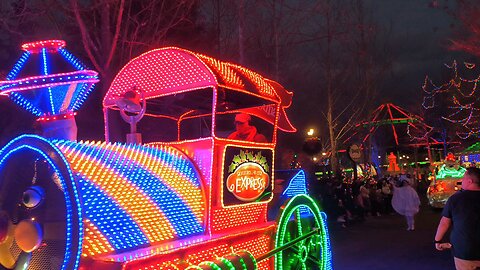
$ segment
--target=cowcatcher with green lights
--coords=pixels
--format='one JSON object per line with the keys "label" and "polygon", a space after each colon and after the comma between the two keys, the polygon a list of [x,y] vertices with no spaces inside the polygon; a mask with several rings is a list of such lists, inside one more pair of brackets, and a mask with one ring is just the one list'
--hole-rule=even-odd
{"label": "cowcatcher with green lights", "polygon": [[[49,130],[40,135],[23,135],[11,141],[0,152],[0,264],[7,269],[320,269],[332,269],[330,245],[325,214],[307,193],[304,173],[299,171],[286,181],[285,189],[275,185],[274,161],[277,131],[295,132],[285,112],[291,104],[292,94],[276,82],[269,80],[246,68],[182,49],[170,47],[149,51],[132,60],[117,74],[103,100],[106,142],[79,141]],[[2,91],[37,116],[54,120],[75,110],[97,80],[95,72],[85,70],[78,60],[72,60],[77,71],[63,71],[51,74],[48,65],[43,65],[45,76],[20,78],[12,75],[2,82]],[[227,139],[233,129],[233,121],[237,113],[249,113],[253,125],[268,139],[265,143]],[[49,52],[60,52],[64,45],[61,41],[35,42],[30,53],[37,53],[43,64]],[[130,133],[123,126],[110,127],[120,117],[130,124]],[[70,86],[63,85],[64,76],[76,76]],[[269,207],[273,201],[282,198],[280,210]],[[270,211],[277,211],[277,215],[268,219]],[[18,63],[13,70],[22,70]],[[23,87],[27,82],[35,87]]]}

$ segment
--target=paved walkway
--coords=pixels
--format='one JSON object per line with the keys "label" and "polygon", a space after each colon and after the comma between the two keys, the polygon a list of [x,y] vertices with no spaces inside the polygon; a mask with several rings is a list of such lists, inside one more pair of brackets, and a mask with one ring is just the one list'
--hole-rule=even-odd
{"label": "paved walkway", "polygon": [[440,211],[435,211],[426,205],[425,197],[423,198],[421,211],[416,217],[416,230],[412,232],[406,230],[406,223],[403,217],[397,214],[377,217],[369,217],[365,222],[352,224],[346,228],[342,228],[334,223],[329,225],[333,257],[333,265],[335,270],[348,270],[353,269],[364,270],[403,270],[407,269],[414,270],[444,270],[454,269],[453,260],[449,251],[443,252],[436,251],[433,244],[434,235],[436,231],[436,227],[440,218]]}

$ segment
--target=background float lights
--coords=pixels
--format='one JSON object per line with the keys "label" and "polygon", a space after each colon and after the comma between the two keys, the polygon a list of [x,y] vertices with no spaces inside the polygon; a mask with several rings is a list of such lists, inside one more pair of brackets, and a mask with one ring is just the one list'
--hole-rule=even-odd
{"label": "background float lights", "polygon": [[17,104],[37,117],[46,117],[54,115],[59,115],[70,114],[79,109],[92,89],[94,85],[98,80],[97,72],[90,70],[69,52],[64,48],[66,44],[63,40],[48,40],[26,43],[21,46],[24,52],[14,66],[7,76],[4,81],[0,81],[0,95],[7,95]]}
{"label": "background float lights", "polygon": [[458,168],[452,167],[446,166],[448,165],[443,164],[438,172],[436,176],[437,179],[454,178],[462,178],[466,171],[466,170],[464,167],[458,166]]}

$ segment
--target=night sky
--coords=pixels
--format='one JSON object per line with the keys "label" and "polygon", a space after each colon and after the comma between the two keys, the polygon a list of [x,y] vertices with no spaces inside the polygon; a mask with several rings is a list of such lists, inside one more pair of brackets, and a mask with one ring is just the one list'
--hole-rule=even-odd
{"label": "night sky", "polygon": [[[423,97],[422,87],[426,74],[436,83],[444,83],[446,78],[441,78],[441,74],[445,69],[444,64],[451,64],[454,59],[461,63],[467,60],[471,62],[472,58],[464,53],[448,50],[449,39],[456,36],[456,30],[459,24],[452,16],[448,15],[448,11],[454,10],[453,1],[437,1],[436,7],[431,6],[432,1],[422,0],[408,0],[402,1],[390,0],[374,1],[376,0],[364,1],[365,16],[375,25],[379,40],[385,45],[384,57],[388,58],[390,62],[386,71],[379,80],[377,97],[372,98],[372,111],[382,103],[390,102],[400,106],[413,113],[422,115],[424,111],[421,105]],[[305,78],[290,78],[279,81],[294,91],[294,103],[290,109],[290,116],[300,132],[294,136],[300,139],[310,127],[325,132],[326,127],[323,119],[317,107],[309,108],[303,103],[311,100],[310,90],[297,82]],[[352,85],[352,91],[356,91],[355,85]],[[320,101],[326,96],[319,96]],[[318,80],[314,75],[312,80]],[[443,8],[448,5],[448,10]],[[296,65],[295,61],[291,64]]]}
{"label": "night sky", "polygon": [[[421,101],[422,85],[426,74],[440,82],[440,74],[444,64],[451,64],[453,60],[464,61],[466,56],[461,53],[448,50],[448,39],[454,36],[452,32],[457,23],[441,8],[433,8],[429,5],[432,1],[420,0],[408,0],[402,1],[385,0],[381,1],[369,1],[376,11],[372,15],[386,28],[391,27],[390,35],[385,37],[392,39],[392,50],[393,60],[392,71],[385,79],[385,83],[381,91],[385,96],[385,101],[390,101],[414,110],[419,109],[418,105]],[[438,1],[441,6],[449,1]]]}
{"label": "night sky", "polygon": [[[392,102],[416,113],[421,113],[422,85],[426,75],[432,77],[434,81],[441,82],[439,75],[443,68],[444,63],[450,63],[455,59],[460,62],[471,59],[461,53],[449,51],[447,47],[449,38],[453,37],[453,31],[459,24],[441,7],[448,4],[451,9],[454,1],[444,0],[440,1],[424,0],[369,0],[364,2],[366,17],[371,18],[378,30],[379,38],[388,46],[385,56],[391,59],[391,65],[379,82],[378,96],[374,101],[373,108],[385,102]],[[293,140],[303,137],[306,129],[312,127],[325,128],[324,119],[320,116],[319,105],[305,106],[304,102],[310,100],[310,92],[316,90],[309,87],[308,82],[315,80],[315,71],[313,67],[309,78],[287,74],[277,80],[295,93],[292,107],[287,112],[300,132],[292,136]],[[77,117],[79,128],[79,137],[85,135],[89,139],[102,139],[103,133],[100,103],[102,98],[97,91],[87,101],[84,108],[80,112],[87,110],[97,110],[98,121],[93,123],[91,117],[87,118]],[[28,114],[22,112],[13,113],[10,108],[15,108],[7,98],[1,98],[2,108],[2,118],[0,124],[4,126],[3,131],[0,135],[2,144],[9,140],[4,137],[11,137],[16,134],[11,130],[18,127],[11,125],[13,118],[28,119]],[[302,60],[311,56],[304,54],[312,44],[305,44],[305,48],[297,45],[295,51],[285,57],[286,64],[292,66],[291,71],[302,64]],[[268,78],[271,73],[271,69],[247,62],[246,66],[255,70]],[[236,62],[233,56],[212,55],[222,60]],[[14,62],[5,64],[1,69],[5,72],[9,70]],[[28,131],[27,123],[19,127],[24,131]],[[179,42],[176,46],[190,48],[185,44]],[[83,52],[72,51],[75,55],[80,56]],[[437,2],[438,6],[432,7],[431,2]],[[13,51],[20,55],[20,50],[9,49]],[[200,44],[199,48],[206,48],[209,46]],[[208,50],[198,50],[208,55]],[[89,130],[82,130],[83,126],[87,126]],[[88,63],[86,58],[81,59]],[[190,49],[195,50],[194,46]]]}

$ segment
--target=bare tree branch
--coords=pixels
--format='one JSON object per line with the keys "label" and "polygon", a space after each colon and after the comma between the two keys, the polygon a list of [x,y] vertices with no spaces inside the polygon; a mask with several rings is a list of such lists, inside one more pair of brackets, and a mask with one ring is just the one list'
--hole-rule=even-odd
{"label": "bare tree branch", "polygon": [[70,0],[73,12],[74,12],[77,23],[80,30],[83,44],[84,48],[88,55],[90,60],[94,66],[100,73],[104,73],[103,67],[99,64],[97,60],[93,54],[91,48],[95,47],[90,37],[89,32],[80,14],[79,8],[77,0]]}
{"label": "bare tree branch", "polygon": [[115,50],[116,52],[116,47],[118,43],[119,35],[121,27],[121,24],[123,20],[123,15],[125,0],[121,0],[115,27],[115,33],[112,41],[111,48],[109,55],[106,62],[105,67],[109,67],[113,57]]}

